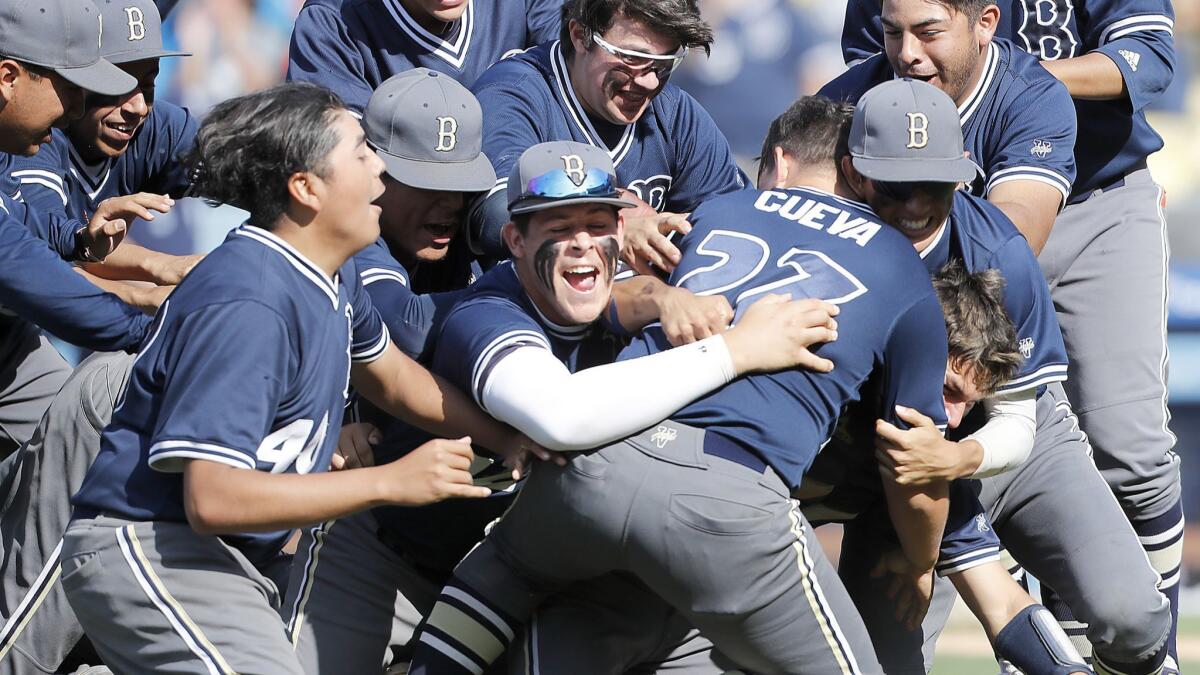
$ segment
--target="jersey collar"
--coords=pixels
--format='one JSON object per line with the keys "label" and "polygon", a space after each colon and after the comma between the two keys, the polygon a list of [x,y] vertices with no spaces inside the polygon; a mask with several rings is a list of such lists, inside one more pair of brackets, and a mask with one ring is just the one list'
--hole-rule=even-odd
{"label": "jersey collar", "polygon": [[98,165],[89,165],[79,156],[73,144],[67,143],[70,163],[69,171],[83,187],[90,200],[94,201],[105,186],[110,177],[114,159],[108,157]]}
{"label": "jersey collar", "polygon": [[628,153],[633,144],[634,134],[636,123],[627,125],[616,145],[611,148],[604,144],[602,136],[597,132],[589,116],[576,95],[569,76],[569,72],[560,41],[555,41],[551,47],[551,62],[555,83],[553,88],[563,107],[569,114],[576,126],[590,145],[606,150],[616,167]]}
{"label": "jersey collar", "polygon": [[999,59],[998,49],[994,42],[989,42],[984,70],[975,87],[962,105],[958,106],[961,122],[964,126],[980,106],[983,100],[989,92],[996,73],[998,69]]}
{"label": "jersey collar", "polygon": [[291,266],[312,283],[329,298],[334,309],[338,309],[339,299],[339,277],[337,273],[331,278],[325,274],[323,270],[308,259],[292,246],[276,235],[267,230],[249,224],[245,224],[235,230],[234,234],[256,241],[281,255]]}
{"label": "jersey collar", "polygon": [[458,69],[462,69],[471,44],[474,26],[474,0],[468,0],[466,11],[458,22],[457,31],[450,41],[433,34],[421,26],[408,12],[399,0],[383,0],[383,4],[399,26],[413,41],[433,54]]}
{"label": "jersey collar", "polygon": [[930,243],[926,248],[919,252],[919,258],[924,259],[931,255],[941,244],[944,239],[950,223],[950,218],[948,217],[939,228]]}

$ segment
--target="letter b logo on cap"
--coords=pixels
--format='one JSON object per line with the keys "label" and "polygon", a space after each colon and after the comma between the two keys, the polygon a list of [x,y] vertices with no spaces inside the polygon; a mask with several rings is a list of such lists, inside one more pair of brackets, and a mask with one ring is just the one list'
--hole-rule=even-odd
{"label": "letter b logo on cap", "polygon": [[145,19],[143,11],[138,7],[134,6],[130,6],[123,8],[127,18],[129,41],[138,41],[144,39],[146,35]]}
{"label": "letter b logo on cap", "polygon": [[455,148],[457,141],[458,122],[453,116],[436,117],[439,126],[438,137],[438,142],[435,151],[442,152],[450,152]]}
{"label": "letter b logo on cap", "polygon": [[583,159],[578,155],[562,155],[561,158],[564,163],[564,171],[576,186],[581,186],[586,179],[586,173]]}
{"label": "letter b logo on cap", "polygon": [[916,112],[906,113],[908,118],[908,129],[909,139],[906,147],[909,149],[924,149],[928,144],[928,128],[929,122],[928,118],[924,113]]}

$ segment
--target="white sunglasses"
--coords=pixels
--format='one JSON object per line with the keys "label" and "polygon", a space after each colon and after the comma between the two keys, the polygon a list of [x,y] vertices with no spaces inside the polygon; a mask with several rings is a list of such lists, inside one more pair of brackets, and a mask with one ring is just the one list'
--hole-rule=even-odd
{"label": "white sunglasses", "polygon": [[664,80],[679,67],[688,53],[688,49],[685,45],[672,54],[651,54],[618,47],[602,39],[599,35],[593,34],[592,38],[595,43],[610,54],[617,58],[629,69],[639,71],[629,73],[635,77],[646,71],[653,72],[660,80]]}

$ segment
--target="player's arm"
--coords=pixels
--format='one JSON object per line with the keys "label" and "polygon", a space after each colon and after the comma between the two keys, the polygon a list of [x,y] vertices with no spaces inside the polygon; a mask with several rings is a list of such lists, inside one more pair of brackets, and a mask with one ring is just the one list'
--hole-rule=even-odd
{"label": "player's arm", "polygon": [[1040,181],[1030,180],[1012,180],[996,186],[988,194],[988,200],[1004,211],[1027,241],[1031,249],[1039,254],[1048,239],[1056,217],[1065,200],[1059,186],[1049,186]]}
{"label": "player's arm", "polygon": [[93,275],[83,268],[76,268],[77,272],[91,283],[117,297],[123,302],[144,312],[149,315],[153,315],[175,286],[161,286],[145,284],[129,283],[125,281],[109,279]]}
{"label": "player's arm", "polygon": [[[608,321],[628,333],[636,333],[649,324],[659,321],[670,344],[676,346],[707,338],[725,331],[733,317],[733,311],[727,299],[721,295],[698,296],[685,289],[672,286],[652,275],[640,275],[614,284]],[[815,307],[820,303],[811,301]]]}
{"label": "player's arm", "polygon": [[845,63],[851,66],[874,55],[883,52],[883,34],[880,16],[880,3],[876,0],[848,0],[841,39],[842,52]]}
{"label": "player's arm", "polygon": [[159,252],[128,242],[122,243],[99,263],[89,263],[84,265],[84,269],[95,277],[116,281],[134,281],[147,282],[159,285],[177,285],[204,255],[177,256]]}
{"label": "player's arm", "polygon": [[[572,373],[542,344],[519,345],[475,369],[488,374],[476,392],[482,405],[493,415],[517,428],[544,447],[556,450],[578,450],[596,447],[628,435],[666,418],[693,400],[747,372],[778,370],[799,365],[821,372],[831,371],[833,364],[806,351],[811,345],[836,339],[831,305],[785,302],[783,296],[768,296],[749,308],[739,324],[723,334],[640,358],[631,359]],[[579,392],[587,392],[587,405],[580,405]]]}
{"label": "player's arm", "polygon": [[1107,100],[1128,98],[1134,111],[1140,110],[1163,93],[1173,78],[1176,54],[1173,38],[1174,14],[1169,0],[1099,0],[1088,5],[1089,16],[1084,37],[1085,45],[1095,45],[1092,51],[1073,58],[1053,61],[1043,61],[1042,65],[1066,86],[1074,98],[1090,100]]}
{"label": "player's arm", "polygon": [[308,82],[328,88],[338,94],[350,109],[358,115],[366,108],[373,88],[367,81],[361,56],[356,50],[347,25],[334,9],[318,4],[306,3],[297,16],[291,37],[287,75],[287,80]]}
{"label": "player's arm", "polygon": [[420,359],[427,349],[430,332],[440,316],[450,308],[466,290],[428,294],[414,294],[403,274],[394,269],[372,265],[365,261],[359,268],[363,285],[387,326],[393,341],[402,352],[413,359]]}
{"label": "player's arm", "polygon": [[558,39],[561,25],[562,5],[561,0],[525,0],[526,8],[525,13],[527,29],[527,47],[531,47]]}

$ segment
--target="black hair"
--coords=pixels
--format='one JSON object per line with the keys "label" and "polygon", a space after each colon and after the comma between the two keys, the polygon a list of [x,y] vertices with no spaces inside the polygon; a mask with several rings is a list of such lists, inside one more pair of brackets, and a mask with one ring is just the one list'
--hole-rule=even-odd
{"label": "black hair", "polygon": [[942,307],[946,323],[950,361],[963,368],[974,367],[975,384],[982,394],[989,395],[1015,375],[1022,361],[1014,326],[1003,304],[1005,280],[998,270],[988,269],[975,273],[969,273],[962,261],[954,260],[941,268],[933,278],[933,284]]}
{"label": "black hair", "polygon": [[563,6],[560,34],[560,41],[567,54],[573,53],[574,49],[570,34],[570,21],[576,21],[585,31],[585,45],[589,50],[592,46],[592,36],[603,34],[611,28],[618,13],[643,22],[656,31],[689,48],[701,48],[708,54],[713,38],[712,29],[701,17],[697,0],[567,0]]}
{"label": "black hair", "polygon": [[800,98],[770,124],[763,145],[760,158],[760,172],[773,170],[775,166],[774,148],[779,147],[806,166],[828,165],[833,170],[843,151],[848,153],[847,144],[849,128],[854,109],[847,104],[839,103],[818,94]]}
{"label": "black hair", "polygon": [[286,209],[290,200],[287,184],[290,177],[298,172],[310,172],[324,177],[328,171],[327,156],[340,140],[331,125],[345,105],[337,95],[322,87],[303,83],[285,83],[262,91],[224,101],[213,108],[200,126],[193,150],[183,159],[189,168],[192,184],[188,195],[202,197],[211,204],[229,204],[250,212],[250,222],[264,228],[271,228]]}

